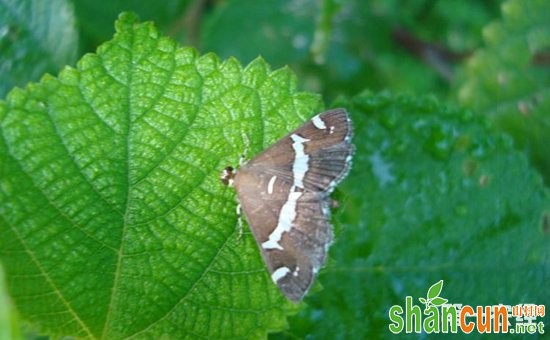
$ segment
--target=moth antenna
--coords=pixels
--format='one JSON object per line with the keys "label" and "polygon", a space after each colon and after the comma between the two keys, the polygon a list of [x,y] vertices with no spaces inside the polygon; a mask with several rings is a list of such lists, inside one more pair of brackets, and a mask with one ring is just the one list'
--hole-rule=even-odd
{"label": "moth antenna", "polygon": [[245,164],[246,163],[247,155],[249,154],[250,146],[250,139],[249,139],[247,134],[243,132],[242,135],[243,140],[245,147],[243,154],[241,154],[239,161],[239,165],[241,166]]}

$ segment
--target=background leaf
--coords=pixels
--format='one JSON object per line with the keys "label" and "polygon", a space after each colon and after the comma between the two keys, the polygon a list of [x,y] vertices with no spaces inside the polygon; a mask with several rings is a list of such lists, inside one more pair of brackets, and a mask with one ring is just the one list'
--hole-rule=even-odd
{"label": "background leaf", "polygon": [[191,1],[187,0],[165,0],[161,1],[151,0],[140,1],[126,0],[111,1],[99,3],[92,0],[73,0],[75,11],[79,19],[78,23],[81,41],[80,45],[81,51],[94,51],[96,47],[105,41],[111,38],[114,32],[113,26],[113,22],[121,12],[127,11],[131,11],[137,14],[143,21],[148,20],[154,21],[161,31],[173,33],[177,37],[184,35],[183,29],[187,28],[182,13],[184,8],[188,7]]}
{"label": "background leaf", "polygon": [[76,57],[78,37],[75,28],[75,20],[72,7],[68,1],[62,0],[51,2],[36,0],[1,0],[0,5],[0,97],[4,97],[8,90],[15,86],[22,86],[28,82],[38,80],[41,75],[47,72],[56,73],[65,65],[74,63]]}
{"label": "background leaf", "polygon": [[[207,20],[204,25],[201,50],[214,51],[223,57],[235,56],[242,60],[247,62],[252,60],[260,54],[278,67],[308,57],[308,48],[313,39],[312,35],[315,19],[311,14],[316,12],[318,5],[314,2],[273,1],[261,2],[250,0],[241,0],[237,1],[228,1],[221,5]],[[250,34],[241,34],[227,27],[235,27]],[[239,26],[233,24],[240,21]],[[263,46],[259,51],[258,46]],[[248,14],[243,16],[243,12]]]}
{"label": "background leaf", "polygon": [[178,49],[174,41],[161,37],[151,24],[138,24],[133,16],[125,15],[118,21],[116,37],[79,61],[77,69],[67,68],[56,78],[49,76],[23,90],[12,90],[6,102],[0,102],[1,141],[0,152],[2,171],[0,178],[0,255],[9,278],[9,290],[23,317],[50,334],[91,338],[158,337],[162,336],[261,337],[268,331],[284,329],[285,315],[297,308],[283,297],[272,283],[250,233],[238,242],[236,235],[235,192],[220,184],[219,171],[229,164],[236,164],[245,147],[243,137],[250,141],[251,153],[258,152],[320,108],[318,96],[296,92],[294,78],[287,68],[271,72],[263,60],[256,60],[244,69],[233,58],[221,63],[214,55],[199,56],[190,48]]}
{"label": "background leaf", "polygon": [[317,2],[299,1],[269,1],[232,0],[222,2],[206,19],[201,27],[202,36],[198,46],[201,50],[215,52],[225,57],[234,56],[247,62],[259,54],[275,66],[282,66],[288,64],[300,75],[299,82],[307,90],[321,92],[329,101],[341,94],[353,95],[365,88],[428,92],[445,94],[454,72],[454,64],[479,45],[481,38],[479,31],[487,21],[498,15],[500,1],[441,1],[351,0],[347,1],[331,0]]}
{"label": "background leaf", "polygon": [[364,93],[349,100],[338,101],[334,106],[346,106],[352,112],[355,129],[354,141],[357,150],[350,176],[339,186],[342,215],[336,214],[341,224],[331,251],[332,263],[319,277],[324,290],[306,299],[310,307],[291,319],[291,335],[301,338],[308,334],[313,337],[330,338],[344,334],[351,338],[366,338],[390,335],[388,313],[392,305],[405,305],[405,296],[425,297],[427,287],[441,279],[445,281],[445,297],[452,303],[482,305],[527,303],[550,304],[550,292],[543,288],[550,277],[550,234],[541,228],[542,213],[549,210],[550,202],[539,175],[529,167],[524,155],[514,149],[508,136],[490,133],[488,125],[469,111],[448,107],[431,98]]}
{"label": "background leaf", "polygon": [[499,129],[509,132],[514,138],[517,144],[528,153],[533,163],[545,178],[546,184],[550,183],[550,154],[548,150],[550,131],[550,68],[548,68],[548,54],[550,50],[550,27],[549,4],[545,0],[527,1],[510,0],[505,2],[502,7],[503,19],[484,28],[485,47],[477,51],[473,58],[469,61],[460,82],[459,98],[463,104],[475,107],[490,118]]}

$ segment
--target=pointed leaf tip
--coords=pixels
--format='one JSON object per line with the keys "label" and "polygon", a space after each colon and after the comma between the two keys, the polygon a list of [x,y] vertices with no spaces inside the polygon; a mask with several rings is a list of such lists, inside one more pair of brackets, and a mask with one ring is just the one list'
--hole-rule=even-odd
{"label": "pointed leaf tip", "polygon": [[443,280],[440,280],[440,281],[431,286],[429,289],[427,296],[429,299],[433,299],[435,298],[441,293],[443,285]]}

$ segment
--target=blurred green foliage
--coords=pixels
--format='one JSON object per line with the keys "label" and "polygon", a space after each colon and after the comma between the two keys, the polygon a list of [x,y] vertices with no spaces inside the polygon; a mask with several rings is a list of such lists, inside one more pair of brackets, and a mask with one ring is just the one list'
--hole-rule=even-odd
{"label": "blurred green foliage", "polygon": [[[214,52],[224,59],[232,55],[245,64],[260,55],[274,67],[289,65],[296,73],[304,89],[322,93],[328,101],[340,94],[352,95],[367,87],[374,90],[385,89],[411,91],[416,93],[431,92],[446,95],[456,66],[463,61],[464,57],[482,45],[481,29],[499,16],[500,1],[418,0],[405,2],[394,0],[257,1],[251,0],[218,1],[196,0],[141,1],[121,0],[103,3],[87,0],[59,0],[67,7],[66,11],[76,23],[79,55],[94,51],[100,43],[110,39],[114,32],[113,23],[121,11],[133,11],[144,21],[151,20],[164,34],[174,37],[183,45],[197,47],[201,53]],[[0,5],[0,13],[4,12],[4,27],[11,25],[32,35],[39,31],[26,23],[37,18],[33,14],[19,15],[14,9],[18,3],[26,3],[33,8],[39,1],[25,0],[9,2]],[[59,11],[50,14],[52,19],[44,18],[44,25],[68,27],[60,20]],[[74,64],[74,57],[65,59],[66,64]],[[9,41],[2,33],[4,49]],[[51,73],[57,73],[57,69],[46,69]],[[30,80],[38,80],[34,75]]]}
{"label": "blurred green foliage", "polygon": [[[244,66],[260,55],[274,69],[288,65],[296,73],[299,89],[321,94],[327,106],[342,105],[353,111],[358,151],[351,176],[337,194],[344,203],[337,227],[337,238],[328,267],[319,278],[325,288],[308,299],[309,306],[289,321],[290,329],[279,337],[332,338],[378,336],[387,332],[387,309],[392,303],[401,304],[404,295],[421,296],[436,280],[445,279],[444,298],[481,303],[550,303],[550,293],[540,284],[550,280],[548,241],[550,219],[546,186],[550,183],[550,57],[550,2],[543,0],[418,0],[410,1],[386,0],[284,0],[276,1],[232,0],[220,1],[198,0],[123,0],[104,2],[85,0],[7,0],[0,2],[0,97],[5,97],[11,88],[39,80],[44,73],[57,75],[65,65],[75,66],[77,61],[114,36],[114,22],[122,11],[136,12],[142,21],[152,20],[162,33],[173,38],[182,46],[193,46],[202,53],[213,52],[222,58],[234,57]],[[362,90],[389,91],[374,96]],[[451,109],[456,104],[472,109]],[[285,322],[277,320],[278,329]]]}
{"label": "blurred green foliage", "polygon": [[76,19],[71,4],[65,1],[56,1],[52,3],[40,1],[29,1],[8,0],[0,2],[0,96],[3,97],[13,86],[24,86],[28,81],[37,80],[44,72],[56,73],[67,64],[72,64],[76,61],[78,45],[78,34],[75,23]]}
{"label": "blurred green foliage", "polygon": [[442,279],[446,282],[442,296],[453,303],[490,306],[497,299],[501,301],[539,301],[544,304],[550,303],[550,293],[541,289],[549,274],[550,237],[539,237],[541,212],[548,207],[548,198],[541,185],[541,178],[529,167],[524,155],[514,149],[508,136],[491,134],[487,125],[469,110],[461,110],[441,105],[433,98],[380,94],[375,96],[367,92],[336,103],[354,112],[357,151],[349,178],[340,186],[343,209],[339,218],[341,230],[331,253],[335,264],[322,273],[320,281],[326,289],[308,299],[310,307],[292,319],[290,333],[301,338],[309,334],[317,338],[337,338],[343,334],[353,338],[367,338],[376,335],[389,335],[387,309],[394,304],[404,306],[404,294],[416,299],[425,295],[431,285]]}

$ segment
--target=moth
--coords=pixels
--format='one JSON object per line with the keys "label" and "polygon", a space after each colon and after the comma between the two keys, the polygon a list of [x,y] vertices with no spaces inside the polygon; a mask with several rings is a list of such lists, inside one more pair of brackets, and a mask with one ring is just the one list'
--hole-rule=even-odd
{"label": "moth", "polygon": [[354,148],[352,141],[352,124],[347,111],[340,108],[320,113],[272,145],[242,166],[237,171],[231,167],[225,168],[221,174],[221,179],[224,184],[234,186],[240,205],[273,281],[288,299],[297,302],[303,298],[313,283],[318,271],[325,263],[328,249],[333,239],[333,232],[330,220],[330,208],[333,202],[329,197],[335,187],[349,172]]}

